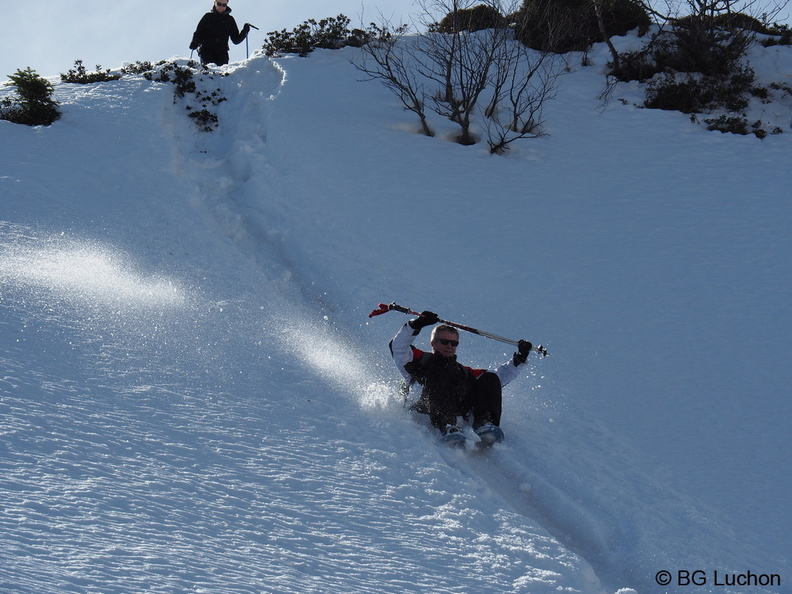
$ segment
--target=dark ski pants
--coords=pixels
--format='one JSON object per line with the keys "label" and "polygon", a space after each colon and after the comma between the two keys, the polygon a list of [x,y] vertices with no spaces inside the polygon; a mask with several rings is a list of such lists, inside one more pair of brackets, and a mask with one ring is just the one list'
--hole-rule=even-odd
{"label": "dark ski pants", "polygon": [[202,65],[207,65],[212,63],[218,66],[229,64],[229,54],[228,49],[222,47],[218,48],[206,48],[202,47],[199,53]]}
{"label": "dark ski pants", "polygon": [[501,425],[500,424],[502,409],[502,389],[500,378],[494,373],[490,372],[486,372],[473,382],[473,399],[471,410],[473,417],[473,427],[476,428],[487,423],[491,423],[497,426]]}
{"label": "dark ski pants", "polygon": [[502,408],[502,389],[500,378],[492,372],[486,372],[478,378],[472,380],[470,389],[465,397],[460,401],[441,397],[436,394],[427,398],[423,396],[414,407],[414,410],[429,415],[432,425],[444,432],[448,425],[456,425],[458,416],[468,421],[472,420],[474,429],[489,422],[497,426],[500,424]]}

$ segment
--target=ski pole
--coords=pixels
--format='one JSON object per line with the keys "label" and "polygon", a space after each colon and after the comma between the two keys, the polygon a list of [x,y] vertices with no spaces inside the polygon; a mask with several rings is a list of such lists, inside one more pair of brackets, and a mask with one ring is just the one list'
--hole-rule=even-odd
{"label": "ski pole", "polygon": [[[503,337],[458,323],[445,320],[439,318],[439,322],[468,332],[506,343],[513,345],[518,345],[519,341],[514,340]],[[392,310],[398,311],[410,315],[414,315],[421,316],[421,313],[395,303],[389,304],[380,303],[378,308],[370,313],[369,317],[380,315]],[[541,346],[532,346],[531,350],[539,354],[543,357],[549,356],[547,349]]]}
{"label": "ski pole", "polygon": [[[246,47],[246,59],[249,59],[249,51],[248,36],[245,37]],[[255,26],[249,23],[247,23],[251,29],[260,30]]]}

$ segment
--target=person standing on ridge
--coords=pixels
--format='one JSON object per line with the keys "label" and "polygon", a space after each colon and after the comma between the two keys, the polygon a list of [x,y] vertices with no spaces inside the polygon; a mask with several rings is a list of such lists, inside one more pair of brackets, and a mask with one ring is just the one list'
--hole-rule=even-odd
{"label": "person standing on ridge", "polygon": [[459,416],[472,423],[472,427],[486,446],[503,439],[503,431],[499,428],[502,408],[502,388],[519,374],[518,368],[527,362],[533,344],[524,340],[518,341],[518,351],[494,372],[464,366],[457,362],[456,351],[459,341],[459,332],[455,327],[444,324],[434,327],[431,336],[432,353],[425,352],[413,346],[412,341],[424,327],[436,324],[440,321],[436,313],[424,310],[419,317],[406,323],[388,344],[396,365],[408,384],[417,383],[422,386],[421,395],[412,406],[412,410],[429,415],[430,422],[443,434],[442,440],[451,443],[463,443],[465,439],[457,423]]}
{"label": "person standing on ridge", "polygon": [[241,32],[240,32],[226,0],[215,0],[212,10],[202,17],[192,38],[189,48],[193,50],[197,49],[203,65],[213,63],[219,66],[229,63],[229,38],[236,46],[246,39],[251,27],[250,23],[245,23]]}

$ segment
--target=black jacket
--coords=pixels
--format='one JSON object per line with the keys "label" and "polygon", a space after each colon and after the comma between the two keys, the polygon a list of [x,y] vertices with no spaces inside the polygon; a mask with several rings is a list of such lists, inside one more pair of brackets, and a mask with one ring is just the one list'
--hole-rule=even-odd
{"label": "black jacket", "polygon": [[246,38],[249,31],[249,25],[245,24],[242,31],[240,32],[234,18],[230,15],[231,9],[227,8],[222,14],[213,7],[212,11],[204,15],[201,19],[193,36],[190,46],[191,51],[197,49],[203,63],[214,63],[218,65],[227,64],[229,60],[228,51],[229,38],[234,44],[239,44]]}
{"label": "black jacket", "polygon": [[411,373],[416,382],[423,387],[421,401],[425,404],[442,402],[447,408],[462,409],[472,391],[473,371],[457,362],[456,356],[446,358],[433,353],[430,355],[409,363],[404,368]]}

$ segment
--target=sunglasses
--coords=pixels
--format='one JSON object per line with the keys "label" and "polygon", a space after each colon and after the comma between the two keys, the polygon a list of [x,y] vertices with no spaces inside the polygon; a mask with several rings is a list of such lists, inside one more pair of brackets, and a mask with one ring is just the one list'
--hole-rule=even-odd
{"label": "sunglasses", "polygon": [[216,2],[215,4],[218,6],[222,7],[226,7],[228,3]]}
{"label": "sunglasses", "polygon": [[459,341],[455,340],[445,339],[439,338],[441,339],[436,339],[441,345],[446,346],[451,345],[455,347],[459,346]]}

